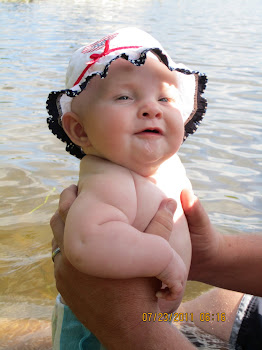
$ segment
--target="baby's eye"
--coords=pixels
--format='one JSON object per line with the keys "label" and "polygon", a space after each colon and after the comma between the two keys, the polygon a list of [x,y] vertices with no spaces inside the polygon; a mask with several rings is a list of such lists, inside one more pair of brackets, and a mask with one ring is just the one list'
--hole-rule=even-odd
{"label": "baby's eye", "polygon": [[162,97],[164,98],[160,98],[159,101],[164,102],[170,102],[171,100],[171,99],[167,97]]}
{"label": "baby's eye", "polygon": [[118,96],[117,100],[128,100],[129,98],[130,97],[124,95],[119,97]]}
{"label": "baby's eye", "polygon": [[160,102],[170,103],[174,104],[172,103],[176,103],[176,101],[177,101],[175,97],[164,97],[159,99]]}

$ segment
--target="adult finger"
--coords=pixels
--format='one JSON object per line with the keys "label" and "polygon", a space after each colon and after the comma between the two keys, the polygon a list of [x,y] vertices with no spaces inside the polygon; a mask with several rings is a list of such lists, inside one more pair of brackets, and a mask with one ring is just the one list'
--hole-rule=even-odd
{"label": "adult finger", "polygon": [[201,234],[206,228],[206,227],[210,225],[210,221],[208,215],[205,210],[198,198],[194,195],[192,191],[187,189],[184,189],[181,194],[181,201],[185,216],[186,216],[189,228],[189,229],[191,233],[196,231],[199,230],[198,234]]}
{"label": "adult finger", "polygon": [[50,221],[50,224],[54,237],[52,241],[52,251],[54,251],[58,246],[62,251],[63,249],[63,245],[64,227],[64,222],[62,219],[60,213],[59,215],[59,211],[56,211],[56,212],[52,217]]}
{"label": "adult finger", "polygon": [[72,204],[76,198],[78,189],[76,185],[72,185],[70,186],[64,190],[62,192],[60,196],[59,205],[59,213],[63,221],[65,222],[68,212]]}
{"label": "adult finger", "polygon": [[154,217],[149,224],[145,231],[145,232],[161,236],[167,240],[169,240],[173,227],[173,216],[175,211],[177,207],[177,203],[172,199],[167,198],[162,201],[157,212]]}
{"label": "adult finger", "polygon": [[53,238],[51,243],[52,249],[52,253],[57,247],[58,249],[58,245],[55,239],[56,238]]}

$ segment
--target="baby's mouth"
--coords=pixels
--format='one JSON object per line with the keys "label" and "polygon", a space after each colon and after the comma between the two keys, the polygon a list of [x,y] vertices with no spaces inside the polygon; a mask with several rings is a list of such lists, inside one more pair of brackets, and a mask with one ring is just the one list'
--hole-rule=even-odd
{"label": "baby's mouth", "polygon": [[135,134],[141,135],[142,134],[157,134],[161,135],[163,134],[161,130],[157,128],[147,128],[149,129],[145,129]]}
{"label": "baby's mouth", "polygon": [[154,129],[153,130],[147,129],[142,132],[158,133],[159,135],[159,131]]}

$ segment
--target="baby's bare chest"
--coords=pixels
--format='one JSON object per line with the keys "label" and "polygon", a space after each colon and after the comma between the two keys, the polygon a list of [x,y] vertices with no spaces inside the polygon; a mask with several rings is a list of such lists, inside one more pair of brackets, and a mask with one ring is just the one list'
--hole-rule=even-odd
{"label": "baby's bare chest", "polygon": [[184,169],[181,164],[181,171],[166,171],[154,176],[156,183],[154,183],[147,178],[145,178],[137,174],[133,173],[135,183],[137,199],[137,212],[135,220],[133,224],[136,228],[142,231],[147,227],[149,223],[152,219],[157,211],[161,202],[165,198],[173,198],[177,203],[177,209],[174,216],[174,223],[181,216],[183,212],[180,201],[180,195],[183,188],[191,188],[191,184],[185,174]]}
{"label": "baby's bare chest", "polygon": [[154,216],[157,211],[162,200],[166,197],[164,193],[152,182],[146,178],[138,175],[134,175],[134,179],[136,188],[137,202],[137,214],[133,226],[139,230],[144,231]]}

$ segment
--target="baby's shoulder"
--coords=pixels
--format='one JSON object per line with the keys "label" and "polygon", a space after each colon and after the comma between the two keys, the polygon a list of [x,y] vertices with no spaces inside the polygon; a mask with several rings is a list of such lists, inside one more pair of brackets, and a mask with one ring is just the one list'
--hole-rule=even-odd
{"label": "baby's shoulder", "polygon": [[86,159],[81,160],[79,182],[78,184],[79,194],[82,198],[91,198],[95,201],[99,201],[116,208],[124,212],[130,223],[132,223],[136,217],[137,203],[136,191],[133,177],[130,171],[123,167],[106,160],[94,157],[91,159],[85,157]]}

